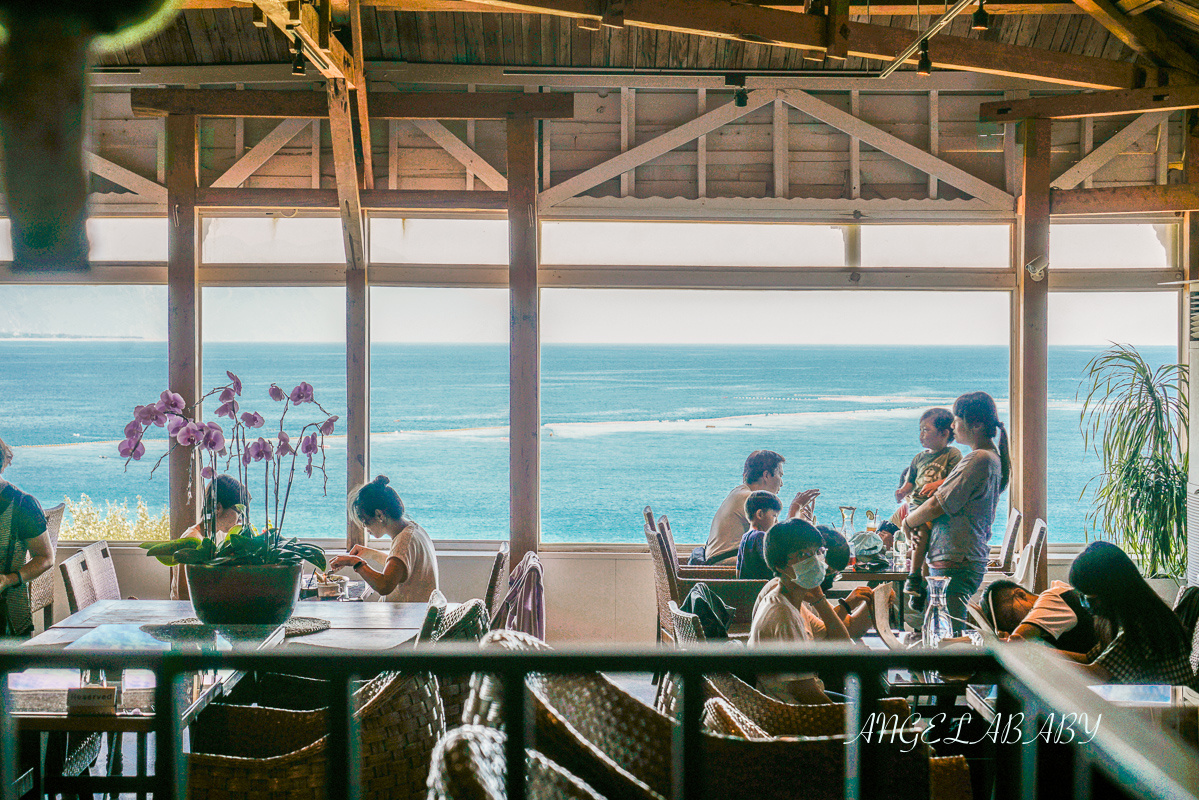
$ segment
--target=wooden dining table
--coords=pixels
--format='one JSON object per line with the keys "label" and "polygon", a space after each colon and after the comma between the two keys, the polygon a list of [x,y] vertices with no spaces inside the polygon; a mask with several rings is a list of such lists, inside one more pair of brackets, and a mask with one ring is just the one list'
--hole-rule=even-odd
{"label": "wooden dining table", "polygon": [[[325,649],[377,651],[412,645],[419,632],[428,606],[424,603],[309,601],[298,603],[292,616],[328,621],[328,628],[309,634],[287,637],[283,626],[210,626],[171,624],[195,618],[189,601],[137,600],[101,600],[75,613],[23,644],[27,648],[104,650],[137,647],[166,650],[171,644],[153,646],[172,630],[182,630],[184,640],[241,652],[268,649]],[[35,777],[36,793],[121,791],[144,793],[152,784],[147,775],[146,738],[154,729],[153,675],[132,669],[122,674],[122,699],[116,713],[85,715],[67,712],[67,687],[85,682],[80,670],[34,670],[9,677],[10,695],[21,695],[12,709],[26,755],[39,763],[40,739],[44,733],[66,731],[137,735],[137,771],[135,776],[82,776],[67,779],[50,771]],[[221,670],[198,676],[180,697],[181,722],[185,728],[205,706],[232,690],[242,675],[234,670]]]}

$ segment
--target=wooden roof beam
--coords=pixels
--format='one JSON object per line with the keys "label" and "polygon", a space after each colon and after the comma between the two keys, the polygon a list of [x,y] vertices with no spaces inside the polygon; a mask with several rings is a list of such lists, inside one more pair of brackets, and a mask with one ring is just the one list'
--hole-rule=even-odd
{"label": "wooden roof beam", "polygon": [[349,88],[358,88],[361,73],[356,69],[354,58],[332,33],[331,6],[328,1],[317,4],[302,3],[296,0],[254,0],[254,5],[261,10],[263,16],[277,27],[294,44],[299,43],[304,51],[304,55],[323,76],[331,80],[342,79],[346,81]]}
{"label": "wooden roof beam", "polygon": [[1179,43],[1175,37],[1171,37],[1145,16],[1125,14],[1112,0],[1074,0],[1078,5],[1114,35],[1135,51],[1162,67],[1181,70],[1199,77],[1199,61]]}
{"label": "wooden roof beam", "polygon": [[[502,13],[507,10],[476,0],[364,0],[361,5],[387,11]],[[939,16],[953,4],[898,2],[873,3],[865,0],[850,0],[851,15],[890,16]],[[1086,13],[1073,2],[1023,2],[1013,0],[1008,2],[986,2],[988,14],[1051,15],[1080,15]],[[181,0],[179,8],[186,10],[244,8],[250,0]],[[1120,7],[1129,13],[1138,13],[1163,1],[1161,0],[1120,0]],[[753,4],[800,14],[804,8],[804,3],[765,2]],[[332,14],[335,21],[342,22],[349,13],[347,0],[332,0]],[[537,13],[519,8],[515,13]]]}
{"label": "wooden roof beam", "polygon": [[[363,189],[374,189],[373,157],[366,81],[362,80],[356,88],[355,97],[357,116],[359,126],[363,175]],[[353,58],[356,75],[365,76],[363,28],[361,18],[360,0],[349,0],[349,12],[352,34]]]}
{"label": "wooden roof beam", "polygon": [[[373,119],[505,119],[512,116],[561,119],[574,117],[574,95],[565,93],[480,92],[377,92],[372,94],[371,115]],[[205,117],[304,118],[325,118],[329,116],[328,98],[324,93],[307,91],[266,91],[155,89],[132,89],[131,105],[136,116],[192,115]]]}
{"label": "wooden roof beam", "polygon": [[[504,211],[507,207],[507,193],[490,191],[416,190],[397,190],[378,189],[360,191],[360,206],[369,211],[424,210],[478,212]],[[199,188],[197,192],[196,207],[206,209],[223,209],[288,210],[301,208],[313,210],[336,211],[339,207],[337,189],[247,188]]]}
{"label": "wooden roof beam", "polygon": [[[727,0],[625,0],[624,25],[768,44],[823,53],[827,50],[828,36],[824,17],[738,3]],[[1138,88],[1149,78],[1144,70],[1132,64],[977,39],[940,35],[929,41],[929,56],[937,67],[1032,79],[1072,86],[1096,88]],[[848,22],[847,55],[890,62],[912,42],[913,32],[903,28]],[[600,0],[479,0],[503,9],[598,20],[603,17]]]}
{"label": "wooden roof beam", "polygon": [[1058,215],[1112,214],[1199,211],[1199,185],[1190,184],[1093,188],[1087,189],[1051,190],[1051,214]]}
{"label": "wooden roof beam", "polygon": [[1121,90],[988,102],[980,105],[980,122],[1013,122],[1030,118],[1064,119],[1111,116],[1158,111],[1172,111],[1199,107],[1199,85],[1184,85],[1135,90]]}

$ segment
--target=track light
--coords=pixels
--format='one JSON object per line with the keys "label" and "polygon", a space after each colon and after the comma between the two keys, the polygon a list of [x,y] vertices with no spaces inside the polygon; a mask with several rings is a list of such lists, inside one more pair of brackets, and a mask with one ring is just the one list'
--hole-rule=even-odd
{"label": "track light", "polygon": [[748,104],[748,92],[746,88],[742,87],[735,90],[734,95],[734,105],[737,107],[746,107]]}
{"label": "track light", "polygon": [[303,56],[302,49],[297,43],[293,50],[292,74],[295,76],[304,76],[306,73],[305,61]]}
{"label": "track light", "polygon": [[973,12],[971,29],[974,30],[984,31],[989,29],[989,15],[985,8],[985,0],[979,0],[979,5],[975,12]]}
{"label": "track light", "polygon": [[920,54],[917,67],[917,74],[928,77],[931,73],[932,69],[932,64],[928,50],[928,42],[925,40],[920,43]]}

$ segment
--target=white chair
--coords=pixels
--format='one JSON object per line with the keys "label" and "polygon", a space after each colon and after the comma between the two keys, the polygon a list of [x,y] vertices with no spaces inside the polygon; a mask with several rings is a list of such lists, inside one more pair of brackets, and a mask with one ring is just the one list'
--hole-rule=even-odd
{"label": "white chair", "polygon": [[1034,592],[1037,580],[1040,557],[1045,545],[1047,537],[1047,526],[1044,520],[1037,519],[1034,525],[1033,533],[1029,543],[1025,545],[1016,559],[1012,580],[1030,592]]}

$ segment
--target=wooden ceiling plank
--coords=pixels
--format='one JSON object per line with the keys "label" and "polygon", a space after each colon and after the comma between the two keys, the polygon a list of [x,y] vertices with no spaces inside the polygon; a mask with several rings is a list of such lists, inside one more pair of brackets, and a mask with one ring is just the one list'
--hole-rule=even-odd
{"label": "wooden ceiling plank", "polygon": [[507,179],[496,169],[471,148],[437,120],[418,119],[412,121],[413,125],[444,149],[450,155],[466,167],[468,171],[476,175],[492,190],[505,192],[509,189]]}
{"label": "wooden ceiling plank", "polygon": [[1051,183],[1051,188],[1062,189],[1072,189],[1123,152],[1129,146],[1166,120],[1171,114],[1167,112],[1151,112],[1142,115],[1093,150]]}
{"label": "wooden ceiling plank", "polygon": [[778,94],[771,90],[755,90],[748,93],[747,105],[738,108],[733,102],[727,103],[651,140],[633,148],[540,193],[539,206],[545,209],[595,187],[682,145],[750,113],[773,101]]}
{"label": "wooden ceiling plank", "polygon": [[1145,213],[1199,211],[1199,184],[1176,184],[1063,190],[1055,189],[1051,191],[1051,214],[1058,215]]}
{"label": "wooden ceiling plank", "polygon": [[[573,95],[565,93],[477,92],[378,92],[373,95],[372,117],[376,119],[504,119],[510,116],[530,116],[536,118],[571,118],[574,113]],[[136,116],[162,116],[168,114],[189,114],[197,116],[244,117],[325,118],[328,113],[324,97],[320,92],[157,89],[132,89],[131,104]]]}
{"label": "wooden ceiling plank", "polygon": [[[823,52],[827,43],[822,17],[718,0],[625,0],[625,25],[743,40],[746,36],[775,45]],[[929,45],[934,66],[1018,77],[1029,77],[1067,85],[1101,88],[1132,88],[1143,83],[1143,70],[1127,63],[1080,57],[977,39],[938,35]],[[890,61],[911,43],[911,32],[883,25],[849,22],[848,54]],[[486,0],[498,6],[575,17],[600,18],[598,1],[582,0]]]}
{"label": "wooden ceiling plank", "polygon": [[1025,100],[988,102],[980,105],[979,120],[985,122],[1011,122],[1031,118],[1064,119],[1122,115],[1155,111],[1171,111],[1199,107],[1199,85],[1173,86],[1134,90],[1123,90],[1039,97]]}
{"label": "wooden ceiling plank", "polygon": [[231,188],[239,186],[243,183],[301,131],[310,128],[311,122],[307,119],[285,119],[211,184],[213,188]]}
{"label": "wooden ceiling plank", "polygon": [[1138,53],[1150,59],[1160,66],[1182,70],[1193,75],[1199,75],[1199,61],[1165,32],[1149,19],[1143,16],[1131,16],[1124,13],[1112,0],[1074,0],[1080,7],[1094,18],[1112,34]]}
{"label": "wooden ceiling plank", "polygon": [[1015,198],[1010,194],[957,167],[801,90],[784,90],[779,93],[782,99],[802,112],[851,136],[870,146],[904,162],[989,204],[1009,210],[1014,207]]}

